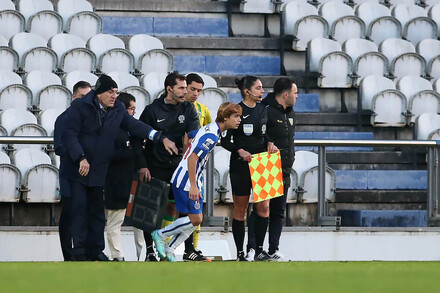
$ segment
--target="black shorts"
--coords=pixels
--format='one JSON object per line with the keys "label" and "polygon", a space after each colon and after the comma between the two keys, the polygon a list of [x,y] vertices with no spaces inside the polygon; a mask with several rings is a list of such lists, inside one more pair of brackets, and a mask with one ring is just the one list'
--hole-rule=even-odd
{"label": "black shorts", "polygon": [[163,168],[151,167],[151,169],[149,168],[151,176],[155,178],[166,182],[170,184],[170,187],[168,197],[169,200],[174,201],[174,195],[171,184],[171,179],[174,172],[174,169],[167,168]]}
{"label": "black shorts", "polygon": [[249,196],[252,188],[252,184],[248,162],[241,160],[232,158],[230,162],[230,176],[232,191],[233,194],[237,196]]}

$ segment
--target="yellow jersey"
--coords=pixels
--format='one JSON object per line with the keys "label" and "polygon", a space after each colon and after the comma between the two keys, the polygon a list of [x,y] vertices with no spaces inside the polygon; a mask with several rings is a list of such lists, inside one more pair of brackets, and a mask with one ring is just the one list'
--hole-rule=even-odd
{"label": "yellow jersey", "polygon": [[202,127],[210,123],[212,123],[212,119],[209,111],[207,107],[204,105],[196,101],[192,104],[194,104],[196,111],[198,115],[201,127]]}

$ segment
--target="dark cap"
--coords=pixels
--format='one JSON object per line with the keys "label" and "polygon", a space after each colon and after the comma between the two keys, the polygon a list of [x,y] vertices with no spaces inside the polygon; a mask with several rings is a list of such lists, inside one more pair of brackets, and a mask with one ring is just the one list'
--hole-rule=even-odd
{"label": "dark cap", "polygon": [[95,94],[97,95],[112,89],[114,88],[118,88],[117,84],[116,83],[110,76],[103,74],[98,79],[95,86]]}

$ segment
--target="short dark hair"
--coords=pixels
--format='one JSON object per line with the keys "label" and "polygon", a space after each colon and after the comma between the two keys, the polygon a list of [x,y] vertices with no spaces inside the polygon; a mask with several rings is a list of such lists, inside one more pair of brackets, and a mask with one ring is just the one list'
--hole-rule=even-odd
{"label": "short dark hair", "polygon": [[240,79],[236,79],[235,82],[235,83],[240,90],[241,94],[244,99],[245,96],[244,91],[245,89],[250,90],[251,88],[259,78],[252,76],[247,75]]}
{"label": "short dark hair", "polygon": [[188,85],[192,83],[193,82],[199,83],[203,85],[204,87],[204,83],[203,79],[197,74],[195,73],[191,73],[186,76],[186,81]]}
{"label": "short dark hair", "polygon": [[186,77],[184,75],[180,74],[177,72],[171,72],[170,75],[169,73],[165,79],[164,86],[166,92],[167,85],[168,86],[173,87],[177,84],[177,80],[185,81],[186,79]]}
{"label": "short dark hair", "polygon": [[134,96],[130,94],[125,92],[121,92],[118,96],[117,99],[123,103],[127,109],[130,107],[130,103],[131,101],[136,102],[136,100]]}
{"label": "short dark hair", "polygon": [[78,89],[81,88],[92,88],[91,84],[86,81],[80,81],[76,83],[73,87],[73,94],[75,94]]}
{"label": "short dark hair", "polygon": [[274,86],[273,94],[276,96],[286,91],[290,91],[294,82],[288,78],[283,77],[276,79]]}

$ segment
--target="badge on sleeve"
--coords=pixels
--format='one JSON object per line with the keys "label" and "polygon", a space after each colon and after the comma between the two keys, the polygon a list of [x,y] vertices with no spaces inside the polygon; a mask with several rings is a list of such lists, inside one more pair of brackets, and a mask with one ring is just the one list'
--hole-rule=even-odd
{"label": "badge on sleeve", "polygon": [[243,130],[244,134],[248,136],[252,135],[253,131],[253,124],[243,124]]}
{"label": "badge on sleeve", "polygon": [[289,118],[289,121],[292,126],[294,122],[293,118]]}

